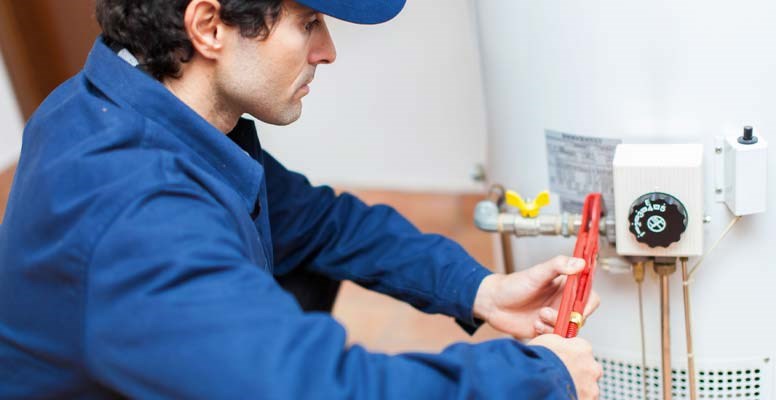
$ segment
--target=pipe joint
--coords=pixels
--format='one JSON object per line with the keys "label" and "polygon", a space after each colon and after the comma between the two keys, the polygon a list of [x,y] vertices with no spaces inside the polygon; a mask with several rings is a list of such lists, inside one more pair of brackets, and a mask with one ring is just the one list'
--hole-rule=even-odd
{"label": "pipe joint", "polygon": [[[476,206],[474,214],[475,225],[480,229],[487,232],[511,233],[518,237],[543,236],[561,236],[565,237],[576,236],[581,229],[582,216],[578,214],[563,213],[559,214],[543,214],[533,218],[525,218],[516,213],[509,213],[501,212],[497,203],[491,199],[480,201]],[[600,223],[599,230],[610,242],[614,243],[614,220],[603,218]]]}

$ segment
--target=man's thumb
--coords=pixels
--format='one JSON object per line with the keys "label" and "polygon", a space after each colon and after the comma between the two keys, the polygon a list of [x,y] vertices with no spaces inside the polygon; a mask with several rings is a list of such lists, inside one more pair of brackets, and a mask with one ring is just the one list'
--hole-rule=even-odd
{"label": "man's thumb", "polygon": [[585,262],[583,259],[564,256],[558,256],[539,266],[537,265],[535,279],[536,279],[542,282],[547,282],[551,281],[560,275],[572,275],[581,272],[585,266]]}
{"label": "man's thumb", "polygon": [[584,259],[571,257],[563,267],[558,272],[565,275],[572,275],[581,272],[584,268],[586,263]]}
{"label": "man's thumb", "polygon": [[559,257],[553,260],[553,268],[551,268],[555,274],[570,275],[576,274],[580,272],[584,269],[586,263],[584,259],[571,257]]}

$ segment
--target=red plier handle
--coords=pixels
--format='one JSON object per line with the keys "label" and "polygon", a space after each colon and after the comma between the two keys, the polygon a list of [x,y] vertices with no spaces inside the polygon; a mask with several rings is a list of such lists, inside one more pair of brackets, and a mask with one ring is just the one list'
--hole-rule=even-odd
{"label": "red plier handle", "polygon": [[581,224],[574,251],[574,257],[585,259],[586,267],[579,273],[567,277],[556,323],[554,333],[567,338],[575,337],[584,320],[583,313],[591,291],[593,275],[595,269],[597,256],[599,248],[599,226],[602,210],[602,201],[600,193],[591,193],[586,197],[583,208]]}

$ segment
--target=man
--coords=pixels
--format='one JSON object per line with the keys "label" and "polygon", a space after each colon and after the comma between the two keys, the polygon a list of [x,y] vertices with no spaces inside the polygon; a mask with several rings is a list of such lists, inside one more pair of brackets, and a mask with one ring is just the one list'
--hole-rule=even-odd
{"label": "man", "polygon": [[[267,123],[285,125],[297,120],[317,66],[335,61],[335,51],[323,14],[358,23],[381,23],[398,14],[404,0],[97,0],[97,17],[105,33],[95,43],[83,71],[52,92],[26,126],[23,148],[0,239],[0,398],[225,398],[310,399],[595,398],[601,370],[585,341],[543,334],[526,345],[511,339],[451,346],[439,354],[376,355],[358,346],[346,347],[344,329],[326,313],[308,311],[328,309],[338,281],[348,279],[403,300],[424,311],[452,315],[471,333],[482,321],[524,340],[552,331],[564,275],[581,271],[583,261],[561,257],[513,275],[491,274],[451,241],[435,235],[423,235],[388,206],[368,207],[349,194],[337,196],[328,187],[312,187],[303,176],[289,171],[260,147],[253,123],[239,118],[246,112]],[[598,304],[595,297],[586,314]]]}

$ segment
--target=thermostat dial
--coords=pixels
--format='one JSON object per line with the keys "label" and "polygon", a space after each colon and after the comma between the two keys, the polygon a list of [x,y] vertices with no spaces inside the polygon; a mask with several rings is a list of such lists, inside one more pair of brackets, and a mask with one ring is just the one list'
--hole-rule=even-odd
{"label": "thermostat dial", "polygon": [[641,196],[632,204],[629,219],[629,229],[637,241],[645,244],[652,248],[659,247],[667,247],[680,240],[681,234],[686,230],[688,222],[687,212],[682,203],[675,197],[665,193],[652,192]]}

